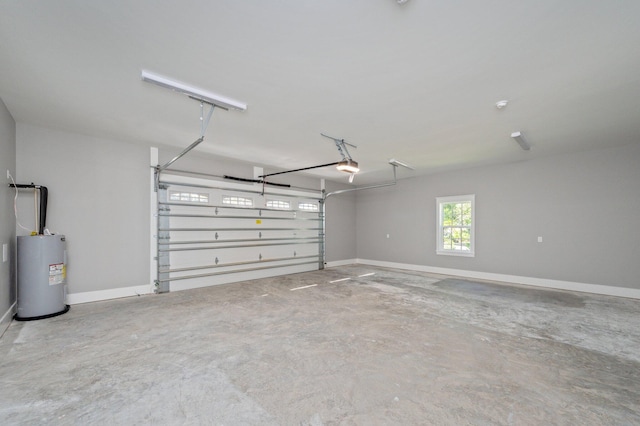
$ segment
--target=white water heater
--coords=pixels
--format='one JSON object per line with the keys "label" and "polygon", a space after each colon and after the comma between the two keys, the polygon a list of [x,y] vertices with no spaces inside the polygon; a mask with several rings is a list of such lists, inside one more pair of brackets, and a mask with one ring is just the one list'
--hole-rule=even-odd
{"label": "white water heater", "polygon": [[18,236],[17,241],[17,250],[18,254],[17,269],[18,292],[17,297],[17,309],[16,320],[33,320],[51,317],[65,313],[69,310],[69,306],[65,304],[66,292],[66,244],[64,235],[34,235],[32,236]]}

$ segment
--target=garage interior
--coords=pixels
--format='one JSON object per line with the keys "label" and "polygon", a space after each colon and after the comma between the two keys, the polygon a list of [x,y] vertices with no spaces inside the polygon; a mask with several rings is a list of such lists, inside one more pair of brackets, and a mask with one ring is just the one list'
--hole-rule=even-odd
{"label": "garage interior", "polygon": [[[0,6],[0,168],[8,179],[0,189],[0,242],[4,248],[0,272],[0,423],[18,424],[640,424],[640,227],[636,226],[640,202],[640,32],[637,2],[456,2],[408,0],[297,2],[87,2],[1,1]],[[64,241],[64,260],[28,263],[24,241],[53,239]],[[63,305],[30,318],[24,313],[53,290]],[[26,292],[25,271],[46,270],[41,291]]]}

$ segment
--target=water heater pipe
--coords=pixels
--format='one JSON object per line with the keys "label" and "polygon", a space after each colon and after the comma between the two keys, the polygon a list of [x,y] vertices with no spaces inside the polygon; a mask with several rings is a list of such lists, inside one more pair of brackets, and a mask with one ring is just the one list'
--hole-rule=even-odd
{"label": "water heater pipe", "polygon": [[38,234],[43,236],[46,225],[47,208],[48,200],[48,191],[47,187],[40,185],[32,184],[15,184],[11,183],[8,187],[19,188],[30,188],[38,191],[39,197],[39,208],[36,212],[38,219]]}

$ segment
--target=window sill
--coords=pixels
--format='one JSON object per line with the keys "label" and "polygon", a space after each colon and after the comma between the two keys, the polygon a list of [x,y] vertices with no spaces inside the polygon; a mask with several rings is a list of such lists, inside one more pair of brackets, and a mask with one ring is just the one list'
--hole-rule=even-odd
{"label": "window sill", "polygon": [[473,252],[467,252],[448,250],[438,250],[436,251],[437,255],[457,256],[460,257],[475,257],[475,253]]}

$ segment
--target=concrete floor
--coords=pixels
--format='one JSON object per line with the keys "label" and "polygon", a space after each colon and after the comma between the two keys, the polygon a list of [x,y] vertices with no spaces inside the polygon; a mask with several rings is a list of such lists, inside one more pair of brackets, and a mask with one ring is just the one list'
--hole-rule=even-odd
{"label": "concrete floor", "polygon": [[[68,314],[47,320],[13,323],[0,341],[0,424],[78,424],[363,425],[380,424],[495,425],[564,424],[621,425],[640,424],[640,300],[635,300],[468,281],[420,273],[350,265],[315,272],[187,291],[73,306]],[[347,281],[329,282],[349,277]]]}

